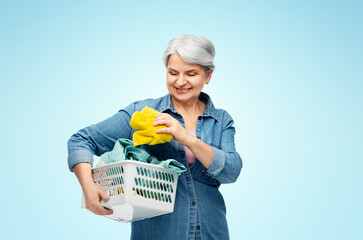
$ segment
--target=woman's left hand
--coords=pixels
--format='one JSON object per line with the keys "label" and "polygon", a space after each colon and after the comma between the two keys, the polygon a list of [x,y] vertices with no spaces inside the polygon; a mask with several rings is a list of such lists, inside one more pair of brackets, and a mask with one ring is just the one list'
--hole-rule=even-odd
{"label": "woman's left hand", "polygon": [[155,116],[155,119],[153,123],[153,126],[157,126],[162,125],[166,126],[166,128],[162,128],[155,131],[159,134],[162,133],[167,133],[172,135],[176,141],[185,146],[187,146],[193,139],[193,135],[188,132],[177,120],[168,114],[164,113],[160,113]]}

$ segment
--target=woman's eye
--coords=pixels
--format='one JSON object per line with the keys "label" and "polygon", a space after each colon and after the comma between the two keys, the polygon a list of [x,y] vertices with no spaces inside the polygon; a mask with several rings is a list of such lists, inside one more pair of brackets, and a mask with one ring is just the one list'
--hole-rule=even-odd
{"label": "woman's eye", "polygon": [[197,74],[195,73],[188,73],[188,76],[195,76]]}
{"label": "woman's eye", "polygon": [[178,74],[174,72],[169,72],[169,74],[174,76]]}

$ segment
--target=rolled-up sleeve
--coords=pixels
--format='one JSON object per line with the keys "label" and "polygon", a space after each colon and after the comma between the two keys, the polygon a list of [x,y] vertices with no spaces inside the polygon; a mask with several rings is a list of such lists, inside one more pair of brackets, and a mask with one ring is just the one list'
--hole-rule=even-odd
{"label": "rolled-up sleeve", "polygon": [[132,130],[129,124],[130,119],[132,114],[134,110],[134,106],[132,104],[125,108],[121,110],[117,113],[111,117],[101,122],[87,127],[80,130],[76,133],[71,136],[67,143],[68,149],[68,166],[71,172],[74,166],[79,163],[83,162],[87,162],[93,164],[93,155],[99,156],[108,151],[112,150],[115,143],[119,138],[126,138],[130,139]]}
{"label": "rolled-up sleeve", "polygon": [[68,166],[70,170],[70,171],[74,171],[72,169],[75,165],[79,163],[84,162],[88,163],[93,164],[93,153],[88,150],[77,150],[68,155]]}
{"label": "rolled-up sleeve", "polygon": [[213,159],[211,164],[207,171],[209,175],[213,177],[222,183],[232,183],[236,181],[241,171],[242,167],[242,160],[240,156],[236,151],[234,138],[235,134],[234,122],[230,116],[226,113],[224,121],[226,124],[221,134],[220,144],[220,148],[213,147],[214,153]]}

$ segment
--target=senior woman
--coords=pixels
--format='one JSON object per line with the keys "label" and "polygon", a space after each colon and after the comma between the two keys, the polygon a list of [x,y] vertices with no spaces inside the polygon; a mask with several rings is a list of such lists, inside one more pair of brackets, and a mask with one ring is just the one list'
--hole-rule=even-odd
{"label": "senior woman", "polygon": [[97,185],[92,180],[91,169],[93,161],[93,154],[99,156],[107,151],[111,151],[117,139],[122,138],[131,139],[135,131],[129,125],[130,119],[134,112],[142,110],[146,106],[153,108],[161,113],[155,116],[154,126],[163,125],[167,127],[159,129],[156,133],[167,133],[172,135],[174,139],[170,142],[162,144],[142,146],[148,153],[160,160],[175,159],[187,167],[187,171],[180,175],[177,188],[174,210],[172,213],[132,223],[131,239],[171,239],[175,240],[194,239],[229,239],[225,204],[219,189],[220,183],[230,183],[235,182],[239,175],[242,167],[242,161],[235,148],[234,138],[235,132],[234,123],[230,115],[224,110],[215,108],[209,96],[202,92],[204,85],[210,82],[214,68],[214,62],[215,50],[213,44],[205,38],[189,35],[182,35],[170,41],[165,51],[163,60],[167,70],[166,84],[169,94],[157,99],[148,99],[132,103],[111,117],[99,123],[80,130],[68,140],[68,162],[70,170],[74,172],[80,183],[85,196],[86,207],[95,214],[104,215],[112,213],[110,209],[105,209],[100,203],[100,199],[108,200],[109,196]]}

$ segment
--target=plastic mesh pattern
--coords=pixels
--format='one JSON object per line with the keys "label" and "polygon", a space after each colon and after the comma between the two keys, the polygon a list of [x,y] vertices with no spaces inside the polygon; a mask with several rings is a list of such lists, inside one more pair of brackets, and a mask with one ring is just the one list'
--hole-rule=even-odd
{"label": "plastic mesh pattern", "polygon": [[175,180],[173,175],[171,174],[155,170],[141,167],[136,167],[137,172],[137,176],[134,177],[134,181],[135,187],[133,187],[133,194],[136,196],[157,201],[160,201],[168,203],[172,203],[172,199],[170,194],[174,192],[172,184]]}
{"label": "plastic mesh pattern", "polygon": [[103,188],[103,190],[107,193],[112,197],[118,195],[124,194],[124,170],[122,166],[115,166],[106,169],[102,169],[98,170],[94,169],[92,174],[93,176],[94,182]]}

